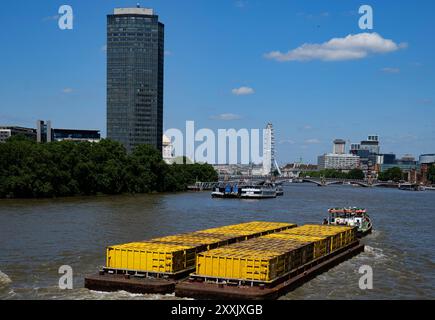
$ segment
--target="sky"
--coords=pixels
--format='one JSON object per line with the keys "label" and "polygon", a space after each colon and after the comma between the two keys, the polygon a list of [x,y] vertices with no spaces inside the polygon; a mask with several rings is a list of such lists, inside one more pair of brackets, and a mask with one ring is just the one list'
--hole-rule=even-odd
{"label": "sky", "polygon": [[[143,7],[154,8],[165,26],[165,76],[164,127],[184,129],[186,120],[194,120],[196,129],[263,128],[271,121],[275,128],[277,161],[281,163],[300,161],[315,163],[318,155],[332,151],[332,140],[338,137],[350,142],[359,142],[372,133],[381,136],[381,152],[419,155],[425,153],[435,153],[435,39],[434,1],[372,1],[208,0],[149,0],[140,2]],[[37,119],[52,120],[54,128],[98,129],[106,134],[106,15],[112,13],[115,7],[133,7],[137,1],[94,0],[3,1],[0,13],[0,124],[34,127]],[[58,26],[58,8],[65,3],[72,6],[74,13],[74,30],[60,30]],[[358,8],[365,3],[373,8],[373,30],[360,30]]]}

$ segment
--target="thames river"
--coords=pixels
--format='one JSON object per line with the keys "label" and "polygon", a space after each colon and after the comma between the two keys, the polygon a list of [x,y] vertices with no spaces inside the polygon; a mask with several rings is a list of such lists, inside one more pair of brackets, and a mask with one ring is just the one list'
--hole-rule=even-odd
{"label": "thames river", "polygon": [[[175,299],[174,295],[135,295],[124,292],[111,293],[93,292],[83,288],[84,275],[96,273],[105,262],[105,246],[143,240],[155,237],[256,220],[287,222],[293,222],[298,224],[321,223],[329,207],[346,206],[366,207],[374,223],[374,233],[363,240],[366,245],[365,252],[324,273],[281,299],[435,299],[435,191],[410,192],[391,189],[338,186],[319,187],[309,184],[294,184],[285,187],[285,197],[268,200],[233,200],[211,199],[209,192],[149,195],[98,197],[43,200],[0,200],[0,299]],[[74,290],[60,290],[58,269],[63,265],[72,266],[74,274]],[[360,290],[358,283],[360,278],[359,267],[369,265],[373,270],[373,290]]]}

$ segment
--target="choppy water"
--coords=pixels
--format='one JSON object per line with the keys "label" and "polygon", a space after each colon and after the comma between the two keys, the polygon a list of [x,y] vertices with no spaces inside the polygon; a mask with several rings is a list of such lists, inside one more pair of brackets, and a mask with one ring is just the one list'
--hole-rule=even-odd
{"label": "choppy water", "polygon": [[[435,192],[410,192],[387,189],[367,189],[344,186],[330,186],[322,188],[307,184],[296,184],[285,187],[285,196],[274,200],[252,201],[211,199],[208,193],[194,193],[43,200],[0,200],[0,299],[175,299],[174,295],[135,295],[125,292],[110,293],[92,292],[83,288],[83,276],[96,272],[104,263],[105,247],[110,245],[253,220],[266,220],[299,223],[321,223],[327,208],[339,206],[359,206],[367,208],[374,222],[375,229],[374,234],[364,239],[367,251],[319,276],[282,299],[435,299]],[[58,270],[61,265],[70,265],[74,271],[74,289],[65,291],[58,288],[59,275]],[[359,290],[358,282],[361,275],[357,272],[362,265],[370,265],[373,269],[374,277],[373,290]]]}

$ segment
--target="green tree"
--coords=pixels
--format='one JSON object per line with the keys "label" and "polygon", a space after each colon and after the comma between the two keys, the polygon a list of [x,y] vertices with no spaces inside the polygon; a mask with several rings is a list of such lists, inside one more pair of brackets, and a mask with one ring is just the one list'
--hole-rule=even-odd
{"label": "green tree", "polygon": [[393,167],[379,174],[378,179],[382,181],[390,181],[398,182],[402,180],[403,178],[403,171],[398,167]]}
{"label": "green tree", "polygon": [[435,184],[435,165],[432,165],[432,166],[428,168],[428,181],[429,181],[433,184]]}
{"label": "green tree", "polygon": [[43,144],[38,144],[24,137],[17,136],[0,145],[0,197],[30,198],[81,195],[133,193],[142,193],[186,190],[187,186],[197,180],[207,182],[217,181],[218,177],[213,167],[207,164],[176,164],[169,166],[164,162],[159,151],[148,145],[139,145],[131,154],[127,154],[125,148],[119,143],[108,140],[103,140],[99,143],[54,142]]}
{"label": "green tree", "polygon": [[365,178],[364,172],[360,169],[352,169],[347,175],[348,180],[349,179],[362,180]]}
{"label": "green tree", "polygon": [[159,152],[154,148],[148,145],[140,145],[134,149],[133,153],[130,155],[127,175],[128,186],[127,190],[132,193],[139,193],[159,191],[159,192],[164,191],[164,176],[166,169],[166,165],[163,160],[160,152]]}

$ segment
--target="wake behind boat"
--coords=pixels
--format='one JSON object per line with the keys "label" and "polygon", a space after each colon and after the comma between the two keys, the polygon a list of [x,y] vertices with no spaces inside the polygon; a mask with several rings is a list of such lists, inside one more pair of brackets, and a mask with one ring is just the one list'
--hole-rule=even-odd
{"label": "wake behind boat", "polygon": [[371,233],[372,231],[372,223],[370,218],[367,213],[366,209],[353,207],[351,208],[333,208],[328,210],[329,215],[328,219],[325,219],[324,224],[335,225],[347,226],[354,227],[358,227],[357,232],[357,237],[361,238]]}

